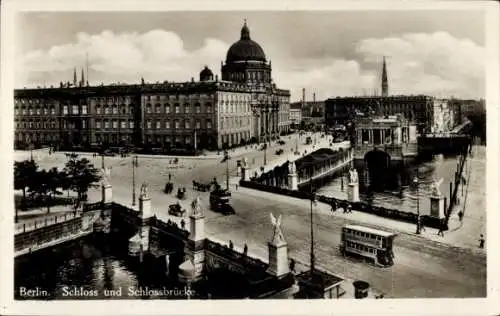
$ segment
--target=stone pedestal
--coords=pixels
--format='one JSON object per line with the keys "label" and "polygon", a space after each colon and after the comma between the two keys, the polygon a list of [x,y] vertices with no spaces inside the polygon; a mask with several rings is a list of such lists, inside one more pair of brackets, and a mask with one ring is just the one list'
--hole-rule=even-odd
{"label": "stone pedestal", "polygon": [[112,202],[112,186],[108,184],[104,184],[101,186],[102,194],[102,203],[104,204],[108,204]]}
{"label": "stone pedestal", "polygon": [[250,169],[247,167],[242,167],[241,170],[241,179],[244,181],[250,181]]}
{"label": "stone pedestal", "polygon": [[441,196],[431,196],[430,199],[430,216],[441,219],[445,217],[445,197]]}
{"label": "stone pedestal", "polygon": [[291,174],[288,174],[288,189],[291,190],[298,190],[298,175],[295,173]]}
{"label": "stone pedestal", "polygon": [[149,196],[145,196],[141,195],[140,197],[139,195],[139,210],[143,219],[148,218],[153,216],[151,204],[151,199]]}
{"label": "stone pedestal", "polygon": [[356,183],[349,183],[347,187],[347,197],[348,201],[353,202],[358,202],[360,201],[359,196],[359,184],[355,182]]}
{"label": "stone pedestal", "polygon": [[277,277],[285,276],[289,272],[288,258],[287,247],[287,242],[282,242],[277,244],[270,242],[268,244],[268,249],[269,265],[268,272]]}
{"label": "stone pedestal", "polygon": [[[199,208],[199,204],[197,204],[197,208],[193,209],[193,213],[189,216],[190,222],[190,233],[185,245],[185,260],[188,261],[188,260],[192,263],[194,268],[193,273],[191,280],[193,282],[198,280],[202,278],[203,274],[204,267],[205,261],[205,254],[204,243],[205,239],[204,228],[204,221],[205,217]],[[199,200],[196,201],[199,203]]]}

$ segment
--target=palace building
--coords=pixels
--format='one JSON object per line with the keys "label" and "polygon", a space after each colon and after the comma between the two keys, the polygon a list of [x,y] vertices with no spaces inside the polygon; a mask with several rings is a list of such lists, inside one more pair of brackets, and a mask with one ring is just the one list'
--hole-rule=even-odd
{"label": "palace building", "polygon": [[199,81],[179,82],[147,83],[142,78],[140,84],[115,84],[96,86],[89,86],[82,71],[81,81],[77,82],[75,69],[73,83],[61,83],[59,87],[15,90],[15,147],[52,145],[65,148],[112,146],[144,146],[149,148],[178,149],[188,150],[197,149],[218,149],[276,138],[290,130],[290,94],[288,90],[279,89],[273,81],[271,73],[271,61],[268,61],[261,46],[250,38],[250,31],[245,21],[239,40],[228,49],[225,63],[221,65],[222,81],[206,65],[200,72]]}

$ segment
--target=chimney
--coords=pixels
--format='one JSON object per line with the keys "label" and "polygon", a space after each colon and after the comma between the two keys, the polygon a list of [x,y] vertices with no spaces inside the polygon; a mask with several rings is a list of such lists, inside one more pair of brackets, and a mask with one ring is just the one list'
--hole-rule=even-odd
{"label": "chimney", "polygon": [[302,102],[305,103],[305,88],[302,88]]}
{"label": "chimney", "polygon": [[316,102],[316,95],[317,94],[313,93],[313,103]]}

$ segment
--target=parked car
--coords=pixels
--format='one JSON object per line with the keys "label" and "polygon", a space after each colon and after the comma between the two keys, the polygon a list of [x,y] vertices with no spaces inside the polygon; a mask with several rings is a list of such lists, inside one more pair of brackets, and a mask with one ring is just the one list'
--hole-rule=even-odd
{"label": "parked car", "polygon": [[180,216],[180,217],[184,216],[184,215],[186,211],[184,208],[183,210],[181,206],[178,202],[177,204],[173,204],[169,206],[169,210],[168,211],[169,215]]}

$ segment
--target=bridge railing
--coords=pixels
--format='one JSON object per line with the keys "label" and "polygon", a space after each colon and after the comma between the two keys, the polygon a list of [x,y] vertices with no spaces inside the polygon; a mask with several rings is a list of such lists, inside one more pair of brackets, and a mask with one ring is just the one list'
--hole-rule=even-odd
{"label": "bridge railing", "polygon": [[225,258],[242,266],[251,270],[265,270],[268,268],[268,264],[258,259],[253,258],[248,256],[247,254],[241,253],[224,245],[218,243],[207,239],[206,242],[206,249]]}
{"label": "bridge railing", "polygon": [[80,212],[75,211],[69,212],[63,214],[46,217],[42,219],[36,219],[24,221],[21,223],[16,223],[15,228],[15,234],[23,233],[35,230],[40,228],[49,226],[68,221],[76,218],[80,218],[82,216]]}

